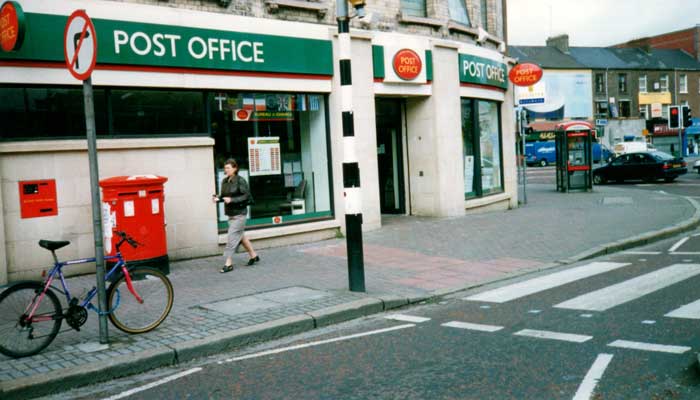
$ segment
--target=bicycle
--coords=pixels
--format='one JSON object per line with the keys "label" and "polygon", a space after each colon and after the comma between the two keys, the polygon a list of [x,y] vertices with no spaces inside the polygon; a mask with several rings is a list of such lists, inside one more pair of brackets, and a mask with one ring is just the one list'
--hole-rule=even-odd
{"label": "bicycle", "polygon": [[[99,309],[90,303],[97,294],[97,288],[93,287],[81,300],[71,295],[62,271],[65,266],[95,262],[95,257],[61,262],[56,257],[55,251],[70,244],[70,241],[56,241],[40,240],[38,245],[52,252],[54,265],[43,281],[24,281],[13,284],[0,294],[0,353],[15,358],[30,356],[38,353],[48,346],[58,334],[63,320],[76,331],[87,321],[88,309],[100,314]],[[128,268],[119,248],[126,242],[134,248],[141,244],[123,232],[117,230],[116,234],[121,238],[116,247],[116,255],[105,257],[105,261],[116,262],[105,276],[105,282],[112,281],[107,291],[107,310],[101,314],[107,314],[112,324],[121,331],[131,334],[147,333],[159,326],[169,314],[173,304],[173,288],[169,279],[160,271],[142,266]],[[68,306],[63,309],[55,291],[65,295]],[[63,290],[51,285],[57,276],[60,281]]]}

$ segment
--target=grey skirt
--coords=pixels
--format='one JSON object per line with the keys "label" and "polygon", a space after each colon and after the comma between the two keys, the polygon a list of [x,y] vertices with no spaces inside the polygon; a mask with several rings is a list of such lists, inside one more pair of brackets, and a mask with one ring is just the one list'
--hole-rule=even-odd
{"label": "grey skirt", "polygon": [[246,221],[247,218],[245,214],[240,214],[242,215],[230,216],[228,220],[229,227],[228,232],[227,241],[223,255],[226,258],[232,257],[245,234],[244,230]]}

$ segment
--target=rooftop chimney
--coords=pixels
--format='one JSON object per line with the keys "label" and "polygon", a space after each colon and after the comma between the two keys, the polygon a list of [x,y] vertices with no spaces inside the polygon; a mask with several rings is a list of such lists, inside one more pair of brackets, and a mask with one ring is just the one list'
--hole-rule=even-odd
{"label": "rooftop chimney", "polygon": [[567,34],[563,34],[548,38],[547,37],[546,44],[547,47],[553,47],[566,54],[569,54],[569,38]]}

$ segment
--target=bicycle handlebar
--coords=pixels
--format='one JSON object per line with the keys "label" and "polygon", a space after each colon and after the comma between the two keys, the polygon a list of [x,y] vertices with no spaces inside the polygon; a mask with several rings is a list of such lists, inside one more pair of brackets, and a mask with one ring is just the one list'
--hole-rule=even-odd
{"label": "bicycle handlebar", "polygon": [[116,245],[117,249],[123,242],[127,242],[131,247],[135,248],[143,244],[138,242],[131,237],[126,233],[122,231],[115,231],[115,235],[116,234],[121,238],[120,242]]}

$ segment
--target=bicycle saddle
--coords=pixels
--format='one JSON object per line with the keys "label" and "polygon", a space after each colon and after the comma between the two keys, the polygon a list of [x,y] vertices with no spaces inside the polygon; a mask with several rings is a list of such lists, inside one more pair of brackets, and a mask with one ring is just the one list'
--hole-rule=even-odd
{"label": "bicycle saddle", "polygon": [[57,250],[70,244],[70,241],[58,241],[40,240],[39,242],[39,246],[51,251]]}

